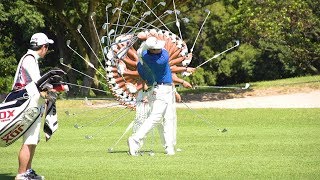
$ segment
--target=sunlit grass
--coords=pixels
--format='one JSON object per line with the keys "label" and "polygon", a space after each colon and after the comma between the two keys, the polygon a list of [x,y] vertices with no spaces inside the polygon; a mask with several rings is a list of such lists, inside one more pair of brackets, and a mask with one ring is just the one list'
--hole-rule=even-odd
{"label": "sunlit grass", "polygon": [[[149,156],[147,152],[143,156],[135,157],[128,156],[126,152],[128,148],[125,141],[131,132],[125,135],[116,146],[113,146],[129,124],[133,119],[135,112],[127,109],[113,108],[95,108],[85,105],[83,101],[58,101],[59,123],[59,128],[50,141],[46,143],[42,135],[42,141],[38,147],[34,160],[33,168],[48,179],[320,179],[320,124],[319,117],[320,109],[244,109],[238,110],[216,109],[199,109],[192,111],[185,109],[178,109],[178,147],[183,150],[174,156],[166,156],[159,140],[159,136],[155,132],[155,142],[152,147],[151,134],[144,147],[144,151],[152,148],[155,152],[155,156]],[[0,173],[0,179],[13,179],[18,168],[17,155],[21,142],[19,141],[8,147],[0,149],[0,160],[1,164]],[[229,132],[223,133],[219,132],[216,128],[227,128]],[[205,120],[198,119],[195,115],[195,111],[203,116]],[[115,153],[107,153],[110,147],[114,148]],[[75,123],[84,127],[79,129],[74,128]],[[91,135],[93,139],[86,139],[85,135]],[[212,123],[214,127],[208,125],[204,120]],[[69,112],[68,116],[65,111]]]}

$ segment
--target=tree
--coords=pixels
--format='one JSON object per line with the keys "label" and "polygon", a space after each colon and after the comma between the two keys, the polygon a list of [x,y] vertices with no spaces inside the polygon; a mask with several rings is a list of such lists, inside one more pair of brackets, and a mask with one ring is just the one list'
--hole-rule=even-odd
{"label": "tree", "polygon": [[6,93],[10,91],[17,64],[22,56],[26,51],[31,37],[35,30],[44,27],[44,22],[43,15],[37,12],[35,8],[21,0],[14,1],[4,0],[0,2],[0,42],[0,62],[1,66],[0,73],[0,93]]}
{"label": "tree", "polygon": [[[320,28],[319,14],[312,10],[312,7],[315,7],[313,3],[302,0],[290,0],[286,1],[264,0],[258,1],[249,0],[245,1],[241,1],[236,5],[239,7],[225,28],[225,32],[229,32],[234,31],[241,39],[241,41],[252,45],[257,48],[261,49],[261,58],[256,61],[257,70],[256,75],[257,79],[274,79],[301,75],[318,73],[319,65],[319,42]],[[267,74],[273,74],[272,76],[262,77]]]}
{"label": "tree", "polygon": [[[52,32],[56,33],[57,45],[58,43],[59,56],[64,58],[64,63],[74,67],[80,68],[81,71],[97,80],[99,79],[105,81],[102,75],[104,72],[103,65],[104,67],[104,57],[101,51],[99,40],[102,36],[106,35],[107,29],[102,28],[102,26],[106,21],[106,14],[108,14],[108,19],[109,23],[108,28],[111,29],[113,24],[117,23],[119,17],[119,24],[123,24],[129,15],[114,9],[114,7],[118,7],[127,12],[133,10],[131,19],[128,25],[134,25],[137,21],[132,18],[133,16],[140,17],[142,13],[146,11],[146,8],[142,2],[135,2],[131,1],[130,4],[120,0],[114,1],[91,0],[87,1],[83,0],[76,1],[68,0],[56,0],[52,1],[36,0],[26,0],[31,4],[35,6],[40,12],[46,15],[46,21]],[[97,71],[84,62],[81,58],[74,56],[73,52],[68,49],[66,45],[66,40],[71,40],[71,46],[87,61],[91,63],[96,69],[100,69],[102,73],[97,73]],[[100,85],[90,78],[86,76],[81,80],[83,86],[100,88]],[[64,68],[68,73],[68,81],[76,84],[78,76],[69,69]],[[172,0],[166,0],[166,7],[160,7],[155,10],[156,14],[160,14],[169,8],[172,8]],[[155,0],[149,0],[145,2],[150,6],[158,3],[161,1]],[[82,89],[81,94],[84,95],[89,95],[89,89]],[[189,1],[176,1],[177,5],[186,4]],[[82,35],[85,37],[92,48],[90,48],[83,39]],[[113,5],[106,12],[106,6],[109,4]],[[77,30],[79,24],[81,25],[80,34]],[[135,8],[132,8],[132,4],[136,4]],[[77,95],[77,90],[72,93]],[[98,38],[96,34],[96,28],[98,33]]]}

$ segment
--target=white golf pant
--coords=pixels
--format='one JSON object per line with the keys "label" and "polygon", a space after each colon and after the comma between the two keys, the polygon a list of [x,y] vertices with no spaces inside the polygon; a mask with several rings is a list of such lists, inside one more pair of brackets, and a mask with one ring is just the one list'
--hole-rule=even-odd
{"label": "white golf pant", "polygon": [[151,112],[147,119],[146,119],[137,131],[132,137],[135,140],[140,142],[146,135],[150,130],[158,124],[161,123],[162,118],[164,118],[163,121],[163,131],[165,143],[165,146],[169,147],[173,147],[175,142],[175,137],[174,133],[175,123],[174,124],[176,109],[175,111],[173,92],[173,87],[170,85],[156,85],[152,94],[154,101],[150,103]]}

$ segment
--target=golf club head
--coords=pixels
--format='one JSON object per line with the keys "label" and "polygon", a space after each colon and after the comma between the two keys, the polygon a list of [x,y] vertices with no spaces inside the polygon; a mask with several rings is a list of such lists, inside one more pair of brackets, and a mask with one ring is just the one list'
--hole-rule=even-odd
{"label": "golf club head", "polygon": [[178,16],[181,12],[179,11],[181,10],[176,9],[175,12]]}
{"label": "golf club head", "polygon": [[205,9],[205,12],[209,14],[212,12],[208,9]]}
{"label": "golf club head", "polygon": [[149,156],[155,156],[155,154],[152,150],[149,152]]}
{"label": "golf club head", "polygon": [[105,22],[102,26],[102,27],[104,30],[107,29],[108,24],[106,23]]}
{"label": "golf club head", "polygon": [[234,46],[239,46],[240,43],[239,40],[237,40],[235,41],[236,45]]}
{"label": "golf club head", "polygon": [[187,18],[181,18],[182,21],[186,23],[189,23],[191,21]]}
{"label": "golf club head", "polygon": [[166,4],[166,2],[160,2],[159,4],[163,6],[167,5]]}
{"label": "golf club head", "polygon": [[77,124],[76,124],[73,126],[77,129],[79,129],[83,126],[80,126]]}
{"label": "golf club head", "polygon": [[122,0],[121,2],[121,6],[125,3],[129,2],[127,1],[129,0]]}
{"label": "golf club head", "polygon": [[80,23],[77,28],[77,30],[79,33],[82,27],[82,25]]}
{"label": "golf club head", "polygon": [[220,131],[223,133],[227,132],[227,129],[225,128]]}
{"label": "golf club head", "polygon": [[114,152],[113,149],[114,148],[108,148],[108,152],[110,153]]}
{"label": "golf club head", "polygon": [[108,38],[106,36],[102,36],[100,40],[100,41],[103,45],[105,42],[105,38]]}
{"label": "golf club head", "polygon": [[86,135],[85,138],[88,139],[92,139],[94,137],[91,135]]}
{"label": "golf club head", "polygon": [[116,14],[114,13],[118,10],[120,10],[122,9],[115,7],[117,8],[112,9],[112,14]]}
{"label": "golf club head", "polygon": [[[60,64],[64,64],[63,61],[65,59],[61,58],[59,60]],[[69,112],[67,110],[66,113],[68,115],[69,115]],[[68,114],[67,113],[68,112]]]}
{"label": "golf club head", "polygon": [[110,2],[106,7],[106,12],[111,6],[112,8],[112,4]]}
{"label": "golf club head", "polygon": [[108,38],[109,37],[116,31],[113,29],[111,29],[108,34]]}
{"label": "golf club head", "polygon": [[249,85],[251,84],[247,83],[246,82],[245,87],[241,88],[244,89],[244,90],[249,88],[251,86]]}
{"label": "golf club head", "polygon": [[166,10],[165,13],[170,14],[171,14],[175,11],[170,10]]}
{"label": "golf club head", "polygon": [[67,40],[66,43],[67,46],[70,47],[71,40]]}
{"label": "golf club head", "polygon": [[91,16],[92,21],[93,19],[93,17],[97,14],[94,12],[92,12],[90,18]]}
{"label": "golf club head", "polygon": [[145,17],[150,15],[151,13],[151,11],[147,11],[141,16]]}
{"label": "golf club head", "polygon": [[175,150],[178,152],[182,152],[182,149],[178,148]]}

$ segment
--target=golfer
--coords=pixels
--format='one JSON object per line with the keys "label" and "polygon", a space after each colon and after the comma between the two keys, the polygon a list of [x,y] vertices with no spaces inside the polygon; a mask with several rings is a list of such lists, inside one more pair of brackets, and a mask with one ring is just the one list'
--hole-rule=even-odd
{"label": "golfer", "polygon": [[[53,40],[48,38],[44,33],[36,33],[31,37],[30,44],[30,48],[24,56],[20,59],[15,76],[13,85],[12,90],[18,90],[23,88],[32,81],[36,82],[41,78],[38,63],[39,58],[44,58],[47,53],[49,46],[49,44],[53,44],[55,42]],[[20,150],[18,157],[19,164],[18,173],[15,178],[16,180],[39,179],[44,179],[44,177],[37,174],[32,168],[32,163],[33,157],[35,153],[36,147],[40,139],[41,115],[34,123],[26,132],[23,136],[23,143]]]}
{"label": "golfer", "polygon": [[128,138],[129,153],[133,156],[137,156],[137,153],[140,148],[143,139],[150,130],[159,123],[161,123],[161,119],[163,118],[165,149],[166,154],[171,155],[175,155],[174,146],[174,121],[176,110],[174,106],[174,97],[172,76],[169,63],[169,56],[168,52],[164,48],[165,42],[158,40],[154,37],[149,37],[145,42],[148,49],[142,52],[142,64],[148,66],[151,71],[151,74],[139,74],[143,79],[147,81],[146,76],[151,76],[155,79],[154,88],[152,95],[154,99],[150,104],[151,111],[149,116],[143,123],[140,127],[135,134]]}

